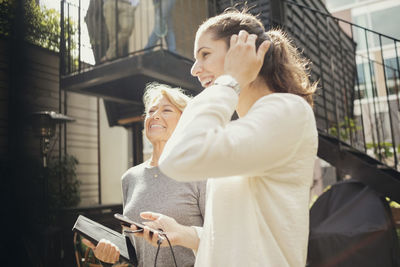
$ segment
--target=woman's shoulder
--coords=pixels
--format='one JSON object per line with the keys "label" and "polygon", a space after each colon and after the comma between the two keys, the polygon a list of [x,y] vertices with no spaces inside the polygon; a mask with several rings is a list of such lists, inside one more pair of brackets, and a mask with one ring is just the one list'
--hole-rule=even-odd
{"label": "woman's shoulder", "polygon": [[304,98],[298,95],[290,93],[273,93],[269,94],[260,98],[259,100],[260,102],[269,101],[281,101],[297,103],[302,104],[306,104],[311,107]]}
{"label": "woman's shoulder", "polygon": [[273,108],[299,115],[303,115],[306,113],[313,114],[313,110],[309,103],[302,97],[294,94],[288,93],[273,93],[260,98],[260,99],[256,102],[254,106],[258,106],[258,108],[263,108],[268,109]]}
{"label": "woman's shoulder", "polygon": [[124,181],[136,176],[141,175],[143,174],[144,170],[145,169],[147,165],[146,162],[145,162],[138,165],[134,166],[130,168],[122,175],[121,180]]}

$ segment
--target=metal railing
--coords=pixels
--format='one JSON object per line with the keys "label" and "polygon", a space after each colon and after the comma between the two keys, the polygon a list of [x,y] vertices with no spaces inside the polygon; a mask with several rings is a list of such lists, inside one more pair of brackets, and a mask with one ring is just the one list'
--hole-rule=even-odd
{"label": "metal railing", "polygon": [[187,58],[192,58],[193,52],[193,42],[198,25],[206,18],[215,13],[215,1],[203,0],[117,0],[60,0],[61,21],[65,21],[61,29],[61,46],[62,74],[69,74],[82,71],[93,66],[126,57],[138,53],[159,49],[167,49],[172,52]]}
{"label": "metal railing", "polygon": [[319,130],[348,144],[354,148],[370,155],[389,167],[399,170],[400,134],[400,103],[399,99],[400,77],[399,56],[400,40],[366,28],[309,7],[290,1],[285,1],[286,21],[284,27],[294,38],[298,47],[302,48],[306,56],[313,62],[312,71],[312,78],[319,81],[320,87],[315,106],[317,121]]}
{"label": "metal railing", "polygon": [[[313,62],[312,79],[319,80],[320,89],[315,102],[315,111],[319,130],[338,139],[365,153],[369,154],[388,166],[399,169],[400,120],[399,112],[400,108],[399,93],[400,84],[399,55],[400,40],[388,36],[292,1],[285,1],[285,20],[282,26],[292,36],[298,46],[304,50],[304,54]],[[135,0],[60,0],[61,6],[61,29],[61,74],[69,74],[82,71],[93,66],[126,57],[136,53],[142,53],[156,49],[167,49],[186,58],[192,58],[193,42],[197,26],[206,18],[215,14],[217,1],[199,0],[188,1],[182,0],[142,0],[137,4]]]}

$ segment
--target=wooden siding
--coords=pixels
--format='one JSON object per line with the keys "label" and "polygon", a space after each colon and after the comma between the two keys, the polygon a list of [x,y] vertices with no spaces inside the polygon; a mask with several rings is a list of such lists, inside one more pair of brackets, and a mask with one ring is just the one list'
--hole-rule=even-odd
{"label": "wooden siding", "polygon": [[98,158],[99,149],[98,151],[98,123],[97,118],[98,114],[97,98],[90,96],[69,92],[68,92],[66,97],[67,103],[67,114],[77,120],[73,123],[69,123],[66,127],[67,135],[67,153],[76,156],[79,161],[77,168],[77,174],[81,183],[81,206],[96,204],[98,203],[98,181],[99,177],[98,168],[99,165]]}
{"label": "wooden siding", "polygon": [[[57,127],[56,135],[51,142],[51,146],[50,157],[58,157],[59,153],[59,143],[61,140],[61,151],[64,152],[64,140],[66,139],[67,153],[74,156],[78,159],[77,172],[78,178],[81,182],[81,206],[98,203],[98,181],[99,177],[98,166],[98,113],[97,98],[68,92],[66,95],[67,109],[64,111],[64,92],[61,92],[61,112],[70,116],[76,119],[76,121],[61,127],[61,133]],[[27,66],[25,74],[26,84],[30,87],[24,89],[22,98],[29,108],[29,112],[49,110],[59,112],[59,58],[58,54],[35,46],[26,44],[26,61]],[[0,159],[5,159],[7,156],[8,110],[8,95],[9,85],[8,81],[9,73],[7,45],[6,41],[0,39]],[[24,145],[28,155],[36,157],[40,156],[40,147],[39,138],[34,136],[29,124],[23,126],[23,135],[26,141]],[[66,126],[66,136],[64,130]]]}

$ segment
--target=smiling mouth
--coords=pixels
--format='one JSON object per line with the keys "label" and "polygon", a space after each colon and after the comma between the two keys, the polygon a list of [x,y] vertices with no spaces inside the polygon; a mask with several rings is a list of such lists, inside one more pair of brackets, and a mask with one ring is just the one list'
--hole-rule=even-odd
{"label": "smiling mouth", "polygon": [[210,84],[211,86],[213,81],[210,77],[210,79],[207,79],[201,82],[202,86],[205,88],[210,86]]}
{"label": "smiling mouth", "polygon": [[161,125],[152,125],[149,127],[150,129],[157,128],[162,129],[167,128]]}

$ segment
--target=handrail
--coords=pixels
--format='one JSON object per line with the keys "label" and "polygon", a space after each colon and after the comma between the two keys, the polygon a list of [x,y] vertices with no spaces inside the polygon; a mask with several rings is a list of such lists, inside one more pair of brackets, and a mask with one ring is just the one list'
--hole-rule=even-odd
{"label": "handrail", "polygon": [[338,21],[340,21],[355,27],[357,27],[364,30],[368,30],[369,32],[374,33],[378,35],[380,35],[386,38],[395,40],[400,43],[400,39],[397,39],[391,36],[386,35],[367,28],[354,23],[350,21],[345,20],[334,16],[328,13],[323,12],[319,10],[311,8],[307,6],[288,0],[284,0],[286,3],[300,7],[325,16],[329,17]]}
{"label": "handrail", "polygon": [[[374,153],[382,164],[398,170],[400,166],[398,157],[400,150],[397,143],[400,136],[400,132],[394,128],[400,122],[396,122],[393,114],[397,109],[393,101],[397,101],[397,105],[400,111],[400,95],[398,91],[400,84],[400,72],[398,52],[400,45],[400,40],[390,36],[375,31],[316,9],[289,0],[285,0],[288,11],[284,27],[301,43],[296,44],[304,49],[304,54],[309,57],[313,56],[319,59],[312,64],[317,67],[314,73],[322,86],[322,95],[316,105],[324,111],[316,115],[325,121],[325,125],[319,124],[319,129],[332,135],[338,140],[338,145],[344,142],[365,153]],[[349,57],[352,53],[354,57],[353,66],[343,64],[343,55]],[[350,72],[354,72],[353,83],[349,80]],[[356,103],[359,114],[354,116],[354,110]],[[303,30],[297,31],[300,22],[303,26]],[[307,22],[311,22],[314,26],[306,28]],[[397,62],[388,63],[388,58],[393,59]],[[388,56],[387,51],[396,51]],[[371,101],[360,101],[363,97]],[[362,45],[362,49],[357,50],[357,46]],[[350,31],[345,34],[342,28]],[[347,73],[339,68],[346,68]],[[332,54],[332,50],[338,52]],[[374,41],[371,46],[370,40]]]}
{"label": "handrail", "polygon": [[[83,71],[86,68],[132,55],[138,52],[147,52],[159,47],[187,60],[192,58],[192,45],[196,28],[209,14],[208,6],[210,1],[214,2],[217,0],[198,0],[195,4],[185,0],[166,0],[156,1],[146,0],[138,1],[137,5],[131,5],[130,1],[120,0],[90,0],[87,8],[82,6],[81,0],[73,2],[66,0],[60,0],[62,14],[60,21],[67,22],[61,34],[66,41],[63,44],[64,48],[62,52],[64,56],[60,59],[65,62],[65,70],[62,75]],[[182,23],[174,23],[173,15],[180,14],[179,18]],[[68,32],[72,27],[77,27],[72,34]],[[198,16],[189,16],[195,11]],[[87,61],[88,54],[93,59]],[[119,18],[123,15],[125,19]],[[93,57],[89,54],[93,52]],[[185,10],[190,12],[181,12]]]}

